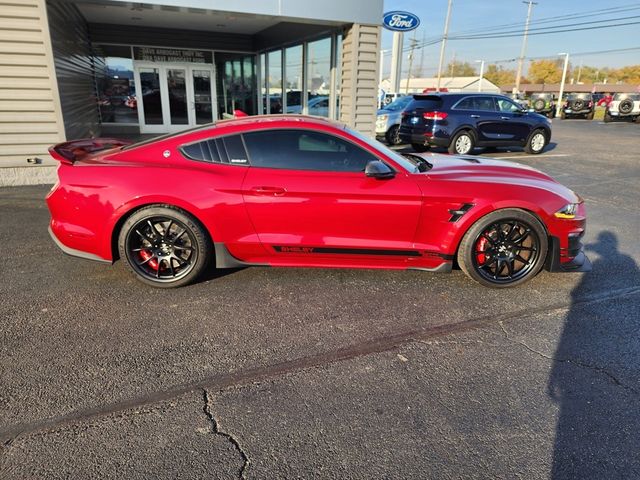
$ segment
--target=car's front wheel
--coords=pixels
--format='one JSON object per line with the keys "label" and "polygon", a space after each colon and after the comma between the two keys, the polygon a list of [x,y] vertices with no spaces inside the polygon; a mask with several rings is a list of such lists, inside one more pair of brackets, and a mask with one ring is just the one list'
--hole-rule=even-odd
{"label": "car's front wheel", "polygon": [[196,219],[179,209],[163,205],[144,207],[131,215],[123,224],[118,237],[119,256],[140,281],[154,287],[167,288],[183,286],[191,283],[197,279],[210,262],[213,250],[209,235]]}
{"label": "car's front wheel", "polygon": [[547,138],[544,131],[540,129],[533,131],[529,137],[525,146],[525,152],[531,154],[540,154],[544,149],[547,144]]}
{"label": "car's front wheel", "polygon": [[451,143],[448,148],[449,153],[452,154],[464,155],[469,154],[472,152],[475,146],[475,140],[473,134],[469,131],[464,130],[458,133],[454,136]]}
{"label": "car's front wheel", "polygon": [[518,209],[503,209],[491,213],[478,220],[465,234],[459,246],[457,258],[459,266],[471,278],[485,286],[497,288],[511,287],[524,283],[539,273],[545,262],[548,247],[547,236],[544,226],[532,213]]}
{"label": "car's front wheel", "polygon": [[391,145],[398,145],[403,142],[402,141],[399,134],[399,125],[393,125],[386,133],[385,138],[388,144]]}

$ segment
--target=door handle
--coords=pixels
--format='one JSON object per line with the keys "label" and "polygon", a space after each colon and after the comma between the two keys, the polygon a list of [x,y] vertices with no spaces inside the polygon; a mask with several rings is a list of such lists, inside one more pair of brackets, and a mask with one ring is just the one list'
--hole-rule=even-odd
{"label": "door handle", "polygon": [[501,116],[501,119],[504,120],[510,120],[510,117],[505,116]]}
{"label": "door handle", "polygon": [[469,116],[472,118],[480,118],[480,115],[473,114]]}
{"label": "door handle", "polygon": [[256,186],[251,188],[251,192],[256,195],[275,196],[281,196],[286,193],[286,189],[282,187],[262,186]]}

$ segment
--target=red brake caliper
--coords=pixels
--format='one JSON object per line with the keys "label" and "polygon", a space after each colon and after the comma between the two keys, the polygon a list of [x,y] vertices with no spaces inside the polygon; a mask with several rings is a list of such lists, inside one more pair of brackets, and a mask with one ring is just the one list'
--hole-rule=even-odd
{"label": "red brake caliper", "polygon": [[[147,250],[140,250],[139,254],[142,260],[145,261],[152,257],[153,255]],[[148,264],[153,270],[157,270],[158,268],[158,263],[156,259],[151,259],[153,260],[149,260]]]}
{"label": "red brake caliper", "polygon": [[[476,252],[484,252],[487,244],[488,243],[487,239],[483,236],[477,241],[476,246]],[[477,256],[477,261],[478,265],[482,265],[485,263],[486,259],[486,255],[483,253],[478,253]]]}

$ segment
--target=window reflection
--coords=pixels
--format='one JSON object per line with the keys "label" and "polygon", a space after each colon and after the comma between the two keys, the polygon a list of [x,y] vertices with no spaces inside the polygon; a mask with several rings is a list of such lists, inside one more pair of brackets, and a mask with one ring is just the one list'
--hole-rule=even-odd
{"label": "window reflection", "polygon": [[215,53],[218,111],[218,115],[220,119],[233,117],[235,109],[250,115],[258,114],[255,101],[256,95],[255,55],[223,53]]}
{"label": "window reflection", "polygon": [[268,56],[268,98],[269,102],[267,106],[269,109],[269,113],[283,113],[282,108],[282,53],[280,49],[269,53]]}
{"label": "window reflection", "polygon": [[308,99],[308,113],[311,115],[329,117],[329,97],[331,86],[331,38],[325,38],[308,44],[308,73],[307,86],[309,98]]}
{"label": "window reflection", "polygon": [[286,103],[286,113],[300,114],[302,111],[302,96],[303,82],[302,45],[287,48],[285,52],[285,81]]}
{"label": "window reflection", "polygon": [[138,116],[135,95],[135,86],[132,59],[123,57],[105,57],[103,75],[97,75],[98,105],[102,123],[138,123]]}

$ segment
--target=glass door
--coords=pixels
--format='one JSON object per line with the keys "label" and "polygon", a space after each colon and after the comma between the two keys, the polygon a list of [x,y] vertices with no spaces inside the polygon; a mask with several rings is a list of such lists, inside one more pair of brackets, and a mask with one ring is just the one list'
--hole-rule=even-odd
{"label": "glass door", "polygon": [[214,71],[212,65],[137,64],[134,70],[136,83],[139,87],[137,99],[140,133],[147,134],[177,132],[193,126],[211,123],[216,116],[216,106],[213,101],[215,97]]}

